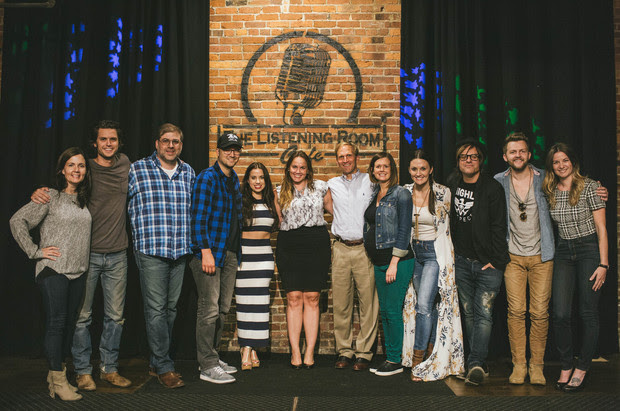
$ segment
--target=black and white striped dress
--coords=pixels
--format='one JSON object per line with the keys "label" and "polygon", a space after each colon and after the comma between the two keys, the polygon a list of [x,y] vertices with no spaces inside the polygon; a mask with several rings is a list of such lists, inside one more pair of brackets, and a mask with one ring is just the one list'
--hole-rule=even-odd
{"label": "black and white striped dress", "polygon": [[[248,346],[255,348],[268,346],[269,342],[269,324],[270,302],[269,285],[274,272],[274,259],[270,239],[249,239],[241,238],[242,251],[241,264],[237,273],[235,290],[238,339],[239,347]],[[242,228],[246,231],[255,231],[271,232],[274,219],[266,204],[262,201],[255,201],[251,226]]]}

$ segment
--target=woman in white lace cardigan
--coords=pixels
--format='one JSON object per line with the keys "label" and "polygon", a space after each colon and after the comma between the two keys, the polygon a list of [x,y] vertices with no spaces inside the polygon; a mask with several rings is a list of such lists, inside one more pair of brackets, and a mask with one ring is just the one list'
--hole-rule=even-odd
{"label": "woman in white lace cardigan", "polygon": [[[458,298],[454,275],[454,251],[450,234],[449,216],[451,196],[448,188],[433,181],[433,161],[423,150],[417,150],[408,167],[414,184],[404,185],[412,194],[414,205],[412,220],[412,248],[416,249],[415,244],[426,243],[434,250],[438,271],[436,292],[431,293],[431,299],[438,293],[439,301],[434,307],[431,321],[427,320],[424,327],[421,323],[416,329],[416,294],[413,282],[409,285],[403,310],[404,330],[403,353],[403,366],[412,367],[412,381],[432,381],[442,379],[447,376],[462,373],[464,369],[464,360],[461,323]],[[424,333],[424,340],[428,339],[428,345],[424,344],[424,350],[414,350],[416,339],[416,330],[420,333]],[[418,241],[422,238],[430,238],[430,241]],[[421,265],[416,255],[416,266]]]}

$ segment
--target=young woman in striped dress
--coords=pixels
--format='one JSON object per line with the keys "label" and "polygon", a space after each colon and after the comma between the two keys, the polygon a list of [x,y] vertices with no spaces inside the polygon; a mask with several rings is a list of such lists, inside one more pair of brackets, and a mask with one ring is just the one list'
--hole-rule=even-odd
{"label": "young woman in striped dress", "polygon": [[267,169],[262,163],[256,162],[248,166],[244,176],[242,188],[242,204],[243,226],[241,243],[242,249],[241,265],[237,273],[235,290],[238,340],[241,351],[242,370],[250,370],[259,367],[260,363],[255,348],[266,347],[269,343],[269,306],[270,300],[269,287],[274,271],[274,259],[270,241],[271,232],[279,226],[279,209],[278,204]]}

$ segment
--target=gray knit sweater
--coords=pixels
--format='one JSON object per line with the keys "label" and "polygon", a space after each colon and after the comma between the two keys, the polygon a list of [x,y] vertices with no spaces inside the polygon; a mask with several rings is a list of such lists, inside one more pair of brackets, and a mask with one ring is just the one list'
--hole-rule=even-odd
{"label": "gray knit sweater", "polygon": [[[10,228],[17,243],[30,259],[37,259],[35,278],[45,267],[49,267],[58,273],[66,275],[70,279],[76,279],[87,270],[89,261],[91,225],[91,217],[87,207],[79,208],[76,194],[69,194],[50,189],[51,200],[46,204],[38,204],[30,202],[17,211],[10,220]],[[43,257],[42,249],[50,246],[58,247],[61,255],[54,261]],[[40,224],[40,245],[34,243],[29,231]]]}

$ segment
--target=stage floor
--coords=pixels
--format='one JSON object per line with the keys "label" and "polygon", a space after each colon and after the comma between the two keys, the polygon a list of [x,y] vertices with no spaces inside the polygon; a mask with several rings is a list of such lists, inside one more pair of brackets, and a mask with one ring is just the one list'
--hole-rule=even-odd
{"label": "stage floor", "polygon": [[[0,357],[0,409],[112,409],[117,410],[146,409],[303,410],[323,410],[410,409],[421,407],[432,409],[470,410],[515,409],[523,410],[620,409],[620,357],[616,355],[601,359],[593,364],[586,389],[578,394],[568,394],[554,390],[554,382],[559,373],[559,363],[548,363],[545,368],[547,387],[537,387],[526,384],[519,386],[508,385],[507,381],[511,368],[508,360],[489,362],[491,376],[479,387],[468,387],[454,376],[438,382],[412,383],[408,372],[388,377],[379,377],[367,372],[355,372],[350,369],[338,370],[333,368],[335,356],[318,356],[315,368],[311,370],[293,370],[288,364],[289,356],[280,354],[262,355],[261,368],[236,373],[237,383],[218,385],[199,380],[196,361],[176,361],[177,369],[183,376],[186,387],[168,391],[154,378],[148,376],[148,364],[145,358],[122,359],[120,366],[121,373],[134,382],[132,387],[125,389],[116,388],[94,376],[97,386],[96,392],[83,392],[84,398],[74,403],[68,403],[48,397],[45,379],[47,373],[45,360],[13,357]],[[238,353],[226,353],[223,359],[238,367],[240,362]],[[70,382],[75,380],[73,374],[69,373]]]}

